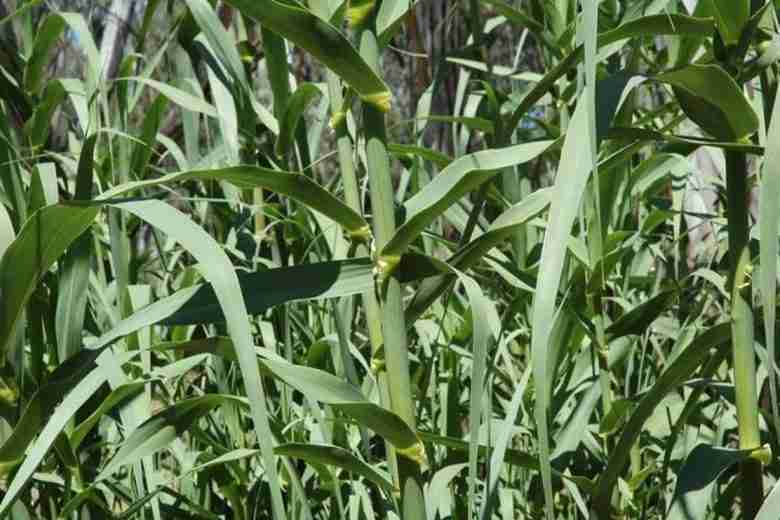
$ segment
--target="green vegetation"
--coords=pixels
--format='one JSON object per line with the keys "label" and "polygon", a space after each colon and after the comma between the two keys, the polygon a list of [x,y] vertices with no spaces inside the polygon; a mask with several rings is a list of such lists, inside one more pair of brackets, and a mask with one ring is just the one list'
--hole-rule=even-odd
{"label": "green vegetation", "polygon": [[[11,0],[0,13],[0,518],[27,519],[518,519],[779,519],[780,515],[780,407],[778,403],[777,300],[780,221],[780,40],[777,1],[768,0],[452,0],[435,28],[419,23],[438,0],[128,0],[116,3],[102,23],[92,10],[63,11],[55,1]],[[138,18],[129,41],[109,20],[118,6]],[[392,54],[409,63],[409,84],[402,85],[387,62]],[[429,30],[458,34],[458,46],[433,45]],[[77,49],[63,65],[63,41]]]}

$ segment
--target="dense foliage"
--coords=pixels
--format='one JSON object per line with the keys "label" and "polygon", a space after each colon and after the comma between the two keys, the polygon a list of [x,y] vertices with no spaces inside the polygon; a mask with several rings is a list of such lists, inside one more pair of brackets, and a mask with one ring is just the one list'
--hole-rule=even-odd
{"label": "dense foliage", "polygon": [[311,519],[726,518],[780,518],[780,416],[777,386],[777,291],[780,220],[780,132],[778,3],[770,0],[124,0],[97,4],[12,0],[0,6],[0,514],[15,520],[139,518]]}

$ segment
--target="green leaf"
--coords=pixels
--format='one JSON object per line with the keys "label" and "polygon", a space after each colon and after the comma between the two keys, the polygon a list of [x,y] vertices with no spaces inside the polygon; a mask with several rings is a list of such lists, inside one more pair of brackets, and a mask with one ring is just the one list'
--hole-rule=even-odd
{"label": "green leaf", "polygon": [[207,414],[216,407],[226,403],[245,403],[235,396],[210,394],[204,396],[186,399],[168,407],[146,421],[132,432],[124,442],[111,460],[96,478],[96,482],[104,480],[122,466],[130,465],[170,445],[172,441],[185,432],[199,419]]}
{"label": "green leaf", "polygon": [[755,450],[747,449],[733,449],[713,446],[702,443],[696,446],[688,455],[678,473],[673,501],[690,492],[702,489],[717,479],[725,470],[734,465],[748,459]]}
{"label": "green leaf", "polygon": [[[760,293],[763,304],[763,317],[768,359],[776,360],[776,315],[777,259],[780,255],[777,238],[780,231],[780,148],[775,143],[780,142],[780,97],[776,97],[766,143],[772,143],[767,149],[760,180],[759,208],[760,258],[760,272],[759,277]],[[776,431],[780,432],[780,417],[778,409],[777,378],[769,375],[772,418]]]}
{"label": "green leaf", "polygon": [[598,479],[594,502],[597,511],[605,516],[610,510],[610,497],[619,477],[628,461],[631,448],[641,432],[644,424],[666,395],[681,384],[695,372],[710,354],[710,350],[729,343],[731,339],[731,327],[729,323],[722,323],[711,328],[700,335],[673,359],[653,385],[644,395],[623,429],[616,445],[610,453],[607,466]]}
{"label": "green leaf", "polygon": [[[624,39],[662,34],[710,34],[714,25],[712,19],[692,18],[686,16],[671,14],[652,15],[631,20],[613,30],[600,34],[598,40],[598,47],[601,48]],[[516,128],[523,116],[546,95],[559,79],[584,58],[584,45],[579,45],[574,51],[562,58],[556,66],[548,72],[544,76],[524,97],[512,114],[508,123],[508,128]]]}
{"label": "green leaf", "polygon": [[495,130],[495,125],[492,120],[480,117],[457,116],[437,115],[429,115],[417,118],[417,119],[423,121],[429,121],[458,124],[462,125],[472,131],[479,131],[488,134],[492,134]]}
{"label": "green leaf", "polygon": [[295,133],[299,123],[308,107],[316,98],[321,97],[322,93],[318,87],[310,83],[304,83],[297,88],[295,92],[290,98],[283,117],[280,123],[279,134],[276,143],[275,151],[278,156],[282,157],[286,157],[292,148],[295,137]]}
{"label": "green leaf", "polygon": [[101,201],[108,201],[112,198],[145,187],[174,183],[189,180],[223,180],[242,188],[261,187],[292,198],[325,215],[340,224],[353,235],[364,238],[368,232],[368,224],[362,216],[305,175],[279,171],[253,166],[238,166],[234,167],[172,173],[156,179],[125,183],[103,193],[97,199]]}
{"label": "green leaf", "polygon": [[[91,266],[92,234],[86,231],[74,243],[62,261],[61,265],[55,321],[55,329],[60,359],[66,359],[81,348],[81,338],[87,302],[89,279]],[[87,200],[92,197],[94,150],[98,134],[93,134],[84,141],[79,159],[74,200]]]}
{"label": "green leaf", "polygon": [[578,400],[576,407],[569,416],[561,429],[555,434],[555,449],[549,457],[554,460],[567,453],[576,452],[583,440],[582,432],[586,429],[590,423],[590,419],[602,395],[601,390],[601,385],[596,381],[591,381],[590,386],[580,395],[584,396]]}
{"label": "green leaf", "polygon": [[[419,437],[425,442],[444,447],[463,453],[468,453],[469,447],[469,443],[459,439],[443,436],[428,432],[422,431],[418,431]],[[539,471],[539,463],[537,457],[520,450],[510,448],[505,451],[503,460],[508,464],[528,469],[535,471]],[[479,451],[479,455],[484,456],[488,455],[490,451],[490,447],[480,442]]]}
{"label": "green leaf", "polygon": [[711,2],[713,10],[716,16],[719,31],[724,42],[728,45],[736,45],[740,40],[744,28],[750,19],[751,5],[751,0],[703,0],[707,2]]}
{"label": "green leaf", "polygon": [[73,389],[56,409],[30,448],[24,455],[20,466],[9,485],[0,505],[0,517],[6,514],[17,498],[59,435],[76,412],[98,389],[107,380],[104,371],[98,370],[92,370],[78,382]]}
{"label": "green leaf", "polygon": [[389,143],[388,146],[388,151],[399,159],[406,157],[410,158],[417,157],[435,164],[439,167],[444,168],[452,162],[452,158],[438,151],[419,146]]}
{"label": "green leaf", "polygon": [[480,151],[460,158],[454,161],[413,197],[404,204],[406,215],[406,222],[398,228],[391,239],[382,250],[381,256],[392,258],[397,257],[438,217],[467,193],[496,175],[502,169],[527,162],[542,154],[554,141],[538,141],[500,149]]}
{"label": "green leaf", "polygon": [[621,71],[598,81],[596,85],[596,131],[597,145],[606,137],[612,124],[612,121],[622,99],[623,94],[626,89],[637,76]]}
{"label": "green leaf", "polygon": [[[554,193],[552,189],[546,188],[534,192],[514,206],[508,209],[495,220],[484,234],[480,235],[451,256],[447,261],[450,266],[460,270],[468,269],[484,258],[487,253],[510,237],[514,231],[544,210],[549,204]],[[414,323],[430,306],[452,283],[456,278],[454,274],[448,273],[424,280],[414,297],[405,310],[407,323]],[[403,260],[407,255],[402,256],[402,276],[403,274]]]}
{"label": "green leaf", "polygon": [[663,13],[665,14],[650,15],[630,20],[616,28],[599,34],[598,45],[602,47],[626,39],[645,36],[649,37],[661,35],[694,35],[707,36],[711,35],[714,25],[714,20],[710,18],[693,17],[674,13]]}
{"label": "green leaf", "polygon": [[603,417],[599,424],[599,434],[604,436],[611,435],[617,431],[625,422],[633,406],[632,400],[624,399],[618,399],[612,403],[609,411],[607,415]]}
{"label": "green leaf", "polygon": [[141,133],[139,137],[140,141],[136,143],[130,162],[130,175],[135,178],[143,179],[146,175],[146,169],[149,164],[155,146],[157,141],[157,135],[164,115],[167,107],[167,99],[164,95],[160,95],[147,107],[145,111]]}
{"label": "green leaf", "polygon": [[76,238],[89,228],[99,211],[99,207],[80,207],[64,205],[53,205],[38,210],[28,219],[18,236],[7,249],[0,263],[0,291],[3,297],[0,303],[0,353],[4,353],[8,348],[16,329],[21,313],[39,280],[65,251]]}
{"label": "green leaf", "polygon": [[74,451],[77,451],[87,434],[97,425],[99,420],[107,413],[116,407],[121,405],[141,393],[148,382],[135,382],[120,386],[111,392],[94,412],[75,427],[69,437],[70,443]]}
{"label": "green leaf", "polygon": [[660,74],[651,79],[671,85],[683,110],[687,116],[704,130],[717,139],[729,141],[739,141],[753,134],[758,129],[758,117],[738,84],[724,69],[714,64],[705,65],[693,64],[680,69]]}
{"label": "green leaf", "polygon": [[667,311],[670,305],[676,297],[677,291],[673,290],[669,290],[660,293],[630,310],[606,328],[605,332],[609,337],[610,341],[623,336],[644,334],[657,317]]}
{"label": "green leaf", "polygon": [[284,510],[280,486],[277,476],[275,459],[271,442],[271,433],[264,390],[254,352],[249,318],[235,271],[227,256],[218,243],[188,217],[174,208],[155,199],[136,202],[125,202],[114,206],[130,212],[159,229],[181,245],[196,258],[203,276],[213,287],[227,320],[227,326],[236,345],[236,351],[246,393],[249,399],[255,432],[262,451],[264,469],[269,479],[273,509],[275,518],[282,518]]}
{"label": "green leaf", "polygon": [[762,505],[755,518],[755,520],[775,520],[780,514],[780,481],[774,485],[771,491],[766,497]]}
{"label": "green leaf", "polygon": [[[556,301],[563,271],[571,230],[578,213],[593,163],[590,142],[586,137],[591,132],[586,104],[582,103],[577,107],[567,131],[555,180],[555,185],[540,262],[544,267],[538,274],[532,311],[532,322],[531,355],[536,401],[535,416],[538,427],[537,435],[540,447],[540,464],[543,482],[548,490],[551,485],[551,473],[548,432],[547,428],[551,386],[555,376],[551,371],[550,354],[557,312]],[[514,422],[514,418],[507,417],[507,421]]]}
{"label": "green leaf", "polygon": [[380,40],[383,44],[387,43],[391,39],[400,23],[405,19],[405,16],[420,0],[381,0],[379,8],[376,18],[376,27]]}
{"label": "green leaf", "polygon": [[306,462],[311,463],[335,466],[351,473],[362,476],[380,487],[389,493],[395,492],[395,487],[389,478],[362,461],[345,449],[333,445],[290,443],[278,446],[274,449],[277,455],[302,459]]}
{"label": "green leaf", "polygon": [[47,15],[43,22],[37,29],[34,43],[32,53],[27,61],[24,73],[24,88],[30,93],[38,93],[43,86],[45,68],[48,63],[49,55],[50,51],[57,42],[66,26],[66,23],[62,16],[56,13],[52,13]]}
{"label": "green leaf", "polygon": [[80,13],[59,13],[68,25],[70,29],[75,35],[74,39],[82,49],[86,58],[85,66],[86,70],[86,78],[85,83],[88,99],[92,96],[99,87],[99,81],[101,70],[101,63],[100,54],[94,40],[92,32],[86,20]]}
{"label": "green leaf", "polygon": [[[0,204],[0,264],[1,266],[2,259],[7,249],[13,242],[15,238],[15,234],[11,220],[7,210],[4,205]],[[0,287],[0,296],[2,296],[2,290]]]}
{"label": "green leaf", "polygon": [[384,82],[364,60],[357,51],[337,29],[305,9],[293,5],[280,3],[274,0],[266,0],[260,3],[253,0],[227,0],[244,14],[305,50],[338,75],[359,94],[362,99],[384,111],[389,110],[391,94]]}
{"label": "green leaf", "polygon": [[250,89],[241,59],[233,39],[222,24],[214,9],[207,0],[185,0],[189,10],[208,43],[234,81],[236,81],[246,90]]}
{"label": "green leaf", "polygon": [[[55,380],[64,384],[41,393],[41,403],[45,404],[44,399],[66,397],[56,408],[42,430],[41,423],[30,422],[30,428],[20,428],[20,435],[28,435],[35,440],[25,454],[24,447],[18,448],[24,455],[21,465],[14,476],[0,506],[0,518],[5,513],[32,475],[57,438],[74,415],[94,394],[107,379],[109,373],[101,366],[101,355],[94,360],[97,366],[82,377],[83,370],[74,367],[92,366],[89,361],[95,352],[100,352],[118,339],[157,322],[161,316],[166,316],[172,313],[192,296],[193,290],[183,290],[169,297],[161,299],[124,319],[90,346],[88,350],[83,351],[54,372],[63,374]],[[113,356],[112,360],[121,364],[138,355],[140,350],[118,356]],[[68,393],[67,382],[72,382],[76,385]],[[37,409],[42,410],[44,405]]]}
{"label": "green leaf", "polygon": [[30,399],[18,421],[13,425],[14,429],[0,448],[0,472],[7,473],[21,462],[28,446],[42,428],[44,423],[49,417],[63,396],[76,386],[78,382],[94,369],[96,360],[101,351],[89,350],[81,352],[58,366],[53,373],[49,375],[47,382],[37,390]]}
{"label": "green leaf", "polygon": [[372,430],[393,444],[401,454],[421,464],[425,464],[425,452],[416,434],[399,416],[384,408],[368,401],[359,390],[348,383],[326,372],[312,368],[294,365],[286,362],[264,359],[263,363],[273,375],[312,399],[327,404],[349,416],[360,424]]}
{"label": "green leaf", "polygon": [[28,211],[34,211],[43,207],[55,204],[59,201],[58,182],[55,164],[50,162],[40,162],[34,167],[29,194]]}
{"label": "green leaf", "polygon": [[[276,305],[292,301],[333,298],[363,293],[368,290],[373,290],[373,264],[369,258],[358,258],[353,259],[318,263],[265,270],[253,273],[238,273],[238,279],[250,315],[257,315]],[[193,297],[174,314],[160,321],[165,325],[174,325],[202,323],[212,323],[224,321],[224,315],[211,285],[201,285]]]}
{"label": "green leaf", "polygon": [[478,478],[478,455],[479,439],[482,422],[487,366],[488,350],[495,339],[500,333],[500,321],[495,306],[485,296],[479,285],[474,279],[458,271],[457,275],[466,292],[471,307],[470,311],[472,326],[472,357],[471,378],[469,397],[469,422],[470,426],[469,445],[469,461],[468,496],[470,501],[476,499],[476,486]]}
{"label": "green leaf", "polygon": [[41,95],[41,100],[35,106],[32,118],[25,123],[25,133],[31,142],[32,146],[37,147],[43,146],[47,141],[51,127],[51,123],[52,117],[57,109],[66,98],[67,93],[61,81],[54,80],[47,83]]}
{"label": "green leaf", "polygon": [[507,240],[518,227],[525,225],[528,221],[542,212],[548,207],[555,191],[550,188],[543,188],[532,193],[497,217],[486,231],[454,253],[447,263],[458,269],[465,269],[473,265],[483,257],[493,248]]}
{"label": "green leaf", "polygon": [[117,81],[133,81],[141,83],[152,88],[180,107],[191,111],[200,113],[215,118],[219,117],[216,108],[203,99],[195,96],[185,91],[168,84],[148,78],[140,77],[129,77],[125,78],[118,78]]}
{"label": "green leaf", "polygon": [[764,147],[747,142],[741,142],[725,141],[689,136],[667,134],[648,129],[639,128],[614,127],[609,131],[608,138],[625,140],[650,142],[655,141],[669,143],[663,150],[665,154],[675,154],[687,156],[698,148],[704,146],[713,147],[756,155],[764,155]]}
{"label": "green leaf", "polygon": [[[414,431],[396,414],[367,400],[360,390],[344,380],[322,370],[293,364],[263,349],[257,349],[256,353],[261,356],[258,363],[268,374],[290,386],[314,401],[329,405],[386,439],[407,456],[419,462],[424,462],[424,450]],[[209,339],[176,344],[160,345],[159,350],[174,350],[191,355],[207,352],[234,360],[236,355],[233,343],[227,338],[209,338]]]}
{"label": "green leaf", "polygon": [[504,0],[482,0],[482,2],[491,5],[496,12],[515,24],[526,29],[543,43],[549,51],[560,56],[560,45],[558,45],[553,37],[546,29],[544,25],[523,12],[514,8]]}

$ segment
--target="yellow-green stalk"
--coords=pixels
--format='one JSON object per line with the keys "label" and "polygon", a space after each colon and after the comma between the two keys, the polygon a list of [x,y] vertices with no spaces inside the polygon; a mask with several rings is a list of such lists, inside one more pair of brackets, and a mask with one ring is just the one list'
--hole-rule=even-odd
{"label": "yellow-green stalk", "polygon": [[[385,283],[377,285],[380,305],[385,357],[391,409],[412,428],[416,428],[416,417],[411,385],[405,321],[400,281],[395,274],[388,277]],[[385,114],[376,104],[363,103],[363,120],[374,232],[374,252],[379,252],[394,234],[396,226],[395,221],[394,196],[387,145]],[[397,460],[401,501],[401,518],[426,518],[420,462],[402,454]],[[361,33],[360,52],[364,60],[375,69],[379,71],[379,47],[372,23]],[[378,266],[382,259],[376,258]]]}

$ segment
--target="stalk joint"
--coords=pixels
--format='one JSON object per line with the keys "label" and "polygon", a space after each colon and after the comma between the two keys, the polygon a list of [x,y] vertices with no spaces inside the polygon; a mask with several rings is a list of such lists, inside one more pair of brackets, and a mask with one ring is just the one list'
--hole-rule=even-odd
{"label": "stalk joint", "polygon": [[752,459],[758,460],[762,465],[766,465],[770,463],[772,459],[772,452],[771,448],[769,444],[764,444],[764,445],[752,451],[749,456]]}
{"label": "stalk joint", "polygon": [[348,232],[348,237],[350,241],[356,244],[369,244],[372,239],[372,235],[371,231],[370,226],[366,225],[358,229],[352,230]]}
{"label": "stalk joint", "polygon": [[414,462],[423,470],[428,467],[428,462],[424,446],[424,444],[418,440],[417,442],[405,448],[395,448],[398,454]]}
{"label": "stalk joint", "polygon": [[401,255],[379,255],[376,260],[374,270],[374,274],[377,284],[381,288],[383,288],[388,279],[393,275],[400,265],[401,259]]}

